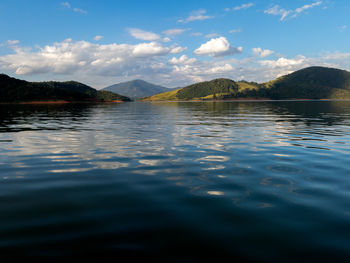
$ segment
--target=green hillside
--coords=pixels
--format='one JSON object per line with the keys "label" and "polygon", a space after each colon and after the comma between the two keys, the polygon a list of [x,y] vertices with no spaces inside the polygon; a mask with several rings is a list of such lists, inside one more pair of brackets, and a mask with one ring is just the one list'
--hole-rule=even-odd
{"label": "green hillside", "polygon": [[284,76],[269,82],[260,84],[252,82],[241,81],[237,82],[229,79],[217,79],[210,81],[203,82],[191,85],[178,90],[169,97],[169,92],[160,94],[146,98],[145,101],[168,100],[213,100],[218,99],[222,100],[229,99],[350,99],[350,72],[337,69],[321,67],[309,67]]}
{"label": "green hillside", "polygon": [[110,91],[126,96],[130,98],[135,99],[151,96],[160,93],[171,91],[171,89],[157,85],[152,84],[142,80],[132,80],[134,81],[130,81],[117,84],[105,88],[102,90]]}
{"label": "green hillside", "polygon": [[264,85],[269,91],[269,97],[276,99],[302,98],[315,99],[322,99],[333,98],[335,99],[350,98],[350,72],[333,68],[317,67],[309,67],[284,76],[270,82],[265,83]]}
{"label": "green hillside", "polygon": [[163,93],[158,94],[142,99],[142,101],[163,101],[178,100],[177,94],[179,90],[181,90],[182,89],[179,89],[175,90]]}
{"label": "green hillside", "polygon": [[111,92],[101,92],[81,83],[72,81],[64,82],[29,82],[22,80],[12,78],[4,74],[0,74],[0,102],[15,102],[38,101],[56,101],[60,100],[71,101],[109,101],[116,100],[127,101],[131,99]]}
{"label": "green hillside", "polygon": [[227,79],[217,79],[207,82],[203,82],[191,85],[179,90],[177,93],[177,98],[181,100],[194,99],[198,99],[212,95],[215,97],[218,96],[224,96],[227,94],[234,94],[238,92],[238,87],[237,83],[231,80]]}

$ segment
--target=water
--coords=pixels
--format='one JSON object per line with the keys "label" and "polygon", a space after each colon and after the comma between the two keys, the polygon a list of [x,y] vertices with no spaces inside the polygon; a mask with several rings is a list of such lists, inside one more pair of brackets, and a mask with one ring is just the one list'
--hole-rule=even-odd
{"label": "water", "polygon": [[44,105],[0,106],[0,262],[34,259],[38,261],[98,261],[109,259],[114,262],[128,256],[129,260],[173,262],[234,261],[251,262],[350,262],[350,102],[310,101],[300,102],[257,102],[133,103],[90,105]]}

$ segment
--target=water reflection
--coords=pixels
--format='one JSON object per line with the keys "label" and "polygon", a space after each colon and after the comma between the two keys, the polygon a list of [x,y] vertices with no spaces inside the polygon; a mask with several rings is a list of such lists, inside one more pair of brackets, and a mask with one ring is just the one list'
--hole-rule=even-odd
{"label": "water reflection", "polygon": [[[0,248],[16,245],[19,239],[24,248],[31,244],[40,246],[43,239],[54,247],[59,232],[64,243],[81,242],[88,239],[99,240],[102,247],[117,248],[123,252],[127,242],[135,251],[167,249],[188,246],[202,240],[203,246],[234,259],[234,254],[246,260],[264,257],[268,260],[287,261],[287,254],[294,261],[300,258],[287,248],[295,247],[304,254],[318,249],[341,260],[347,253],[346,244],[350,241],[343,232],[350,227],[349,178],[350,102],[277,102],[133,103],[92,105],[14,106],[0,106],[0,195],[0,207],[3,212],[0,216],[0,235],[4,236]],[[186,233],[187,241],[178,241],[178,232]],[[185,259],[198,256],[194,250],[183,255]],[[41,240],[34,230],[43,225],[53,226],[39,231]],[[332,243],[342,240],[335,251]],[[34,210],[32,217],[26,212]],[[65,223],[75,226],[65,228]],[[317,235],[317,242],[312,238]]]}

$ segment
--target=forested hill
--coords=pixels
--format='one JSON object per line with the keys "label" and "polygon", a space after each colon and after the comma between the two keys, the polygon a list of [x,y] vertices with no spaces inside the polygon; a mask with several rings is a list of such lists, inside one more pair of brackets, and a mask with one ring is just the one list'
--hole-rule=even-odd
{"label": "forested hill", "polygon": [[265,88],[269,91],[269,97],[277,99],[299,98],[322,99],[335,99],[350,98],[350,72],[343,70],[333,68],[317,67],[309,67],[281,77],[271,82],[264,83]]}
{"label": "forested hill", "polygon": [[216,79],[211,81],[203,82],[191,85],[178,90],[157,95],[146,98],[145,101],[170,100],[198,100],[233,99],[350,99],[350,72],[333,68],[317,67],[309,67],[284,76],[269,82],[260,84],[252,82],[241,81],[237,82],[229,79]]}
{"label": "forested hill", "polygon": [[75,81],[61,82],[29,82],[10,77],[4,74],[0,74],[0,102],[18,102],[41,101],[56,101],[60,100],[69,101],[89,101],[93,102],[104,101],[130,101],[130,99],[115,93],[106,91],[99,91],[84,84]]}

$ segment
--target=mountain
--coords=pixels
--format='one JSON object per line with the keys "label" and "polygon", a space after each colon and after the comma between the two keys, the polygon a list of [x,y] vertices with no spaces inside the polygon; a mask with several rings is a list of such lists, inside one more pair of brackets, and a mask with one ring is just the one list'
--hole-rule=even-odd
{"label": "mountain", "polygon": [[263,87],[258,83],[242,81],[236,82],[232,80],[228,79],[220,78],[222,79],[215,79],[211,81],[207,81],[198,83],[182,88],[168,92],[159,94],[145,98],[144,101],[179,100],[206,100],[225,99],[229,99],[243,97],[249,92],[255,92]]}
{"label": "mountain", "polygon": [[51,82],[29,82],[10,77],[4,74],[0,74],[0,102],[18,102],[41,101],[56,101],[60,100],[69,101],[91,101],[91,102],[120,100],[121,101],[129,101],[130,99],[121,95],[106,91],[99,91],[84,84],[75,81],[59,82],[49,81]]}
{"label": "mountain", "polygon": [[104,88],[103,90],[111,91],[120,94],[134,99],[146,97],[151,96],[155,94],[166,92],[172,90],[161,86],[152,84],[142,80],[132,80],[134,81],[130,81],[117,84]]}
{"label": "mountain", "polygon": [[144,99],[146,101],[171,100],[198,100],[233,99],[350,99],[350,72],[338,69],[322,67],[309,67],[281,77],[269,82],[260,84],[253,82],[240,81],[238,82],[228,79],[217,79],[210,81],[203,82],[195,84],[170,92],[155,95]]}
{"label": "mountain", "polygon": [[265,87],[269,90],[271,98],[279,99],[298,98],[323,99],[332,98],[350,98],[350,72],[338,69],[321,67],[309,67],[281,77],[273,81],[265,83]]}

